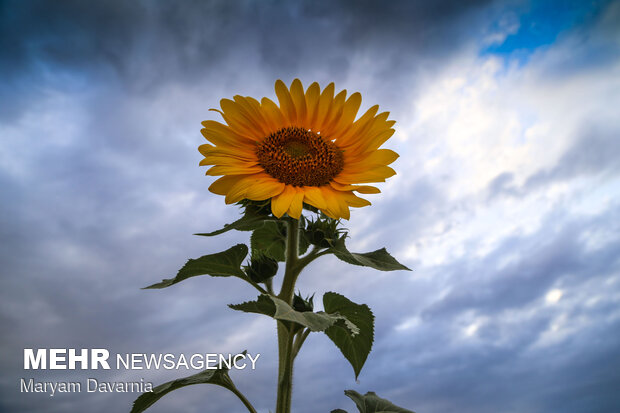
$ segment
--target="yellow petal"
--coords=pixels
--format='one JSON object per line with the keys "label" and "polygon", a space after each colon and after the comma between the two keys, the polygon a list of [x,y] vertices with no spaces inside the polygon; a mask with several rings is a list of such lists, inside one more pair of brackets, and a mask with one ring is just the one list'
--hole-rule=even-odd
{"label": "yellow petal", "polygon": [[280,219],[289,209],[294,198],[297,193],[294,186],[286,185],[283,191],[277,196],[272,198],[271,202],[271,206],[273,215]]}
{"label": "yellow petal", "polygon": [[308,128],[314,130],[315,126],[315,120],[318,109],[317,105],[318,105],[320,94],[320,87],[317,82],[313,82],[309,87],[306,92],[306,100],[307,116]]}
{"label": "yellow petal", "polygon": [[307,113],[306,100],[302,84],[299,79],[294,79],[291,85],[290,92],[291,97],[296,110],[296,114],[297,126],[302,126],[307,125],[306,117]]}
{"label": "yellow petal", "polygon": [[235,182],[227,192],[225,202],[228,204],[238,202],[243,199],[259,200],[263,200],[279,194],[283,190],[284,184],[278,182],[264,173],[257,174],[240,176],[236,183]]}
{"label": "yellow petal", "polygon": [[374,120],[379,107],[376,105],[369,109],[345,132],[344,132],[342,136],[336,137],[337,143],[341,148],[345,148],[350,145],[354,144],[360,138],[360,134],[365,130],[370,128]]}
{"label": "yellow petal", "polygon": [[205,127],[200,131],[208,141],[219,147],[227,147],[250,148],[254,145],[254,141],[244,136],[240,135],[227,126],[215,121],[208,120],[201,123]]}
{"label": "yellow petal", "polygon": [[332,180],[330,184],[333,188],[339,191],[356,191],[363,194],[376,194],[381,192],[379,189],[373,186],[359,185],[349,185],[341,184],[337,182]]}
{"label": "yellow petal", "polygon": [[215,147],[211,145],[207,144],[199,145],[199,152],[205,156],[212,155],[225,156],[247,161],[251,161],[257,159],[256,155],[254,151],[244,151],[239,149],[235,149],[227,147]]}
{"label": "yellow petal", "polygon": [[388,178],[396,174],[396,172],[391,168],[387,166],[380,166],[366,171],[347,173],[343,172],[333,178],[336,182],[343,184],[368,183],[373,182],[384,182]]}
{"label": "yellow petal", "polygon": [[276,95],[277,95],[281,110],[283,114],[290,124],[295,124],[297,119],[295,106],[291,97],[289,90],[286,86],[281,80],[277,80],[275,86]]}
{"label": "yellow petal", "polygon": [[237,158],[225,155],[208,155],[198,164],[201,166],[210,165],[237,166],[241,168],[252,167],[258,165],[258,160],[244,160]]}
{"label": "yellow petal", "polygon": [[378,149],[347,160],[345,170],[349,171],[354,169],[359,170],[367,169],[374,166],[383,165],[388,165],[395,161],[400,156],[395,152],[388,149]]}
{"label": "yellow petal", "polygon": [[391,127],[394,123],[394,121],[386,121],[389,115],[388,111],[380,114],[370,123],[358,131],[357,137],[348,145],[343,145],[342,149],[346,151],[351,156],[356,156],[366,152],[372,151],[378,148],[388,139],[393,135],[394,131]]}
{"label": "yellow petal", "polygon": [[315,131],[320,132],[324,126],[324,122],[329,112],[333,99],[335,86],[334,83],[330,83],[322,92],[319,98],[318,109],[314,123]]}
{"label": "yellow petal", "polygon": [[373,151],[378,148],[394,134],[394,129],[390,129],[382,132],[373,137],[365,148],[365,152],[372,151]]}
{"label": "yellow petal", "polygon": [[225,204],[230,204],[238,202],[246,198],[245,193],[246,195],[247,190],[252,184],[254,180],[247,176],[242,176],[233,184],[226,194],[225,199]]}
{"label": "yellow petal", "polygon": [[207,170],[206,175],[216,176],[219,175],[244,175],[257,173],[265,171],[261,166],[248,166],[226,165],[216,165]]}
{"label": "yellow petal", "polygon": [[214,149],[216,148],[212,145],[208,144],[203,144],[198,147],[199,152],[203,155],[207,155],[208,154],[210,150]]}
{"label": "yellow petal", "polygon": [[331,210],[327,209],[321,209],[321,212],[328,216],[329,217],[336,220],[340,219],[340,217],[333,213]]}
{"label": "yellow petal", "polygon": [[225,176],[221,177],[212,183],[208,189],[209,191],[218,195],[226,195],[230,191],[234,184],[235,184],[241,179],[246,177],[242,175],[231,175],[229,176]]}
{"label": "yellow petal", "polygon": [[367,200],[357,196],[351,192],[346,192],[341,195],[349,206],[357,208],[371,205],[371,203]]}
{"label": "yellow petal", "polygon": [[301,188],[294,187],[296,192],[294,196],[288,211],[288,215],[296,219],[300,218],[303,206],[303,202],[305,194]]}
{"label": "yellow petal", "polygon": [[341,117],[343,112],[346,99],[346,90],[343,90],[335,96],[330,109],[328,115],[324,121],[324,125],[322,129],[322,133],[330,139],[332,138],[332,135]]}
{"label": "yellow petal", "polygon": [[327,204],[328,210],[334,215],[339,218],[344,218],[348,220],[350,217],[350,213],[347,205],[343,196],[338,196],[334,190],[329,186],[321,186],[320,189],[325,200]]}
{"label": "yellow petal", "polygon": [[305,194],[304,199],[307,203],[317,208],[322,210],[327,209],[327,205],[323,197],[322,193],[318,187],[303,187],[304,193]]}
{"label": "yellow petal", "polygon": [[261,124],[254,122],[244,109],[234,101],[227,99],[221,99],[220,103],[223,113],[222,115],[231,129],[235,131],[239,134],[255,140],[261,139],[265,134]]}
{"label": "yellow petal", "polygon": [[[262,119],[264,129],[267,131],[266,135],[267,135],[279,129],[281,127],[278,125],[273,125],[270,118],[262,106],[260,102],[255,99],[251,97],[245,97],[245,100],[249,107],[253,108],[255,115],[261,119]],[[277,108],[277,107],[274,103],[273,106]]]}
{"label": "yellow petal", "polygon": [[[236,95],[234,99],[240,114],[243,116],[248,125],[261,131],[260,132],[263,137],[269,133],[269,127],[260,110],[260,106],[255,100],[254,103],[251,99]],[[253,106],[255,102],[258,106]]]}
{"label": "yellow petal", "polygon": [[263,178],[250,186],[247,190],[245,195],[247,199],[254,200],[263,200],[268,199],[280,194],[284,189],[286,185],[274,179],[270,178]]}
{"label": "yellow petal", "polygon": [[345,131],[352,126],[362,101],[361,94],[356,92],[349,97],[345,103],[342,115],[337,125],[334,126],[334,130],[332,136],[335,138],[340,135]]}
{"label": "yellow petal", "polygon": [[288,125],[288,123],[285,118],[280,108],[271,100],[267,98],[263,98],[261,101],[261,107],[264,116],[266,120],[270,127],[272,133]]}
{"label": "yellow petal", "polygon": [[365,143],[370,141],[376,135],[390,129],[387,126],[387,120],[389,116],[389,112],[384,112],[377,115],[358,129],[356,138],[351,141],[354,146],[359,146]]}

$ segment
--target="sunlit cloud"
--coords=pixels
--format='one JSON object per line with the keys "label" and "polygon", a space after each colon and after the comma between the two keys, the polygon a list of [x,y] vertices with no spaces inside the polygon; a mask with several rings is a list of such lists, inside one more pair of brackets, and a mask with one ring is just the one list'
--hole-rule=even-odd
{"label": "sunlit cloud", "polygon": [[553,289],[548,292],[545,296],[545,301],[549,304],[556,304],[561,299],[563,294],[562,290],[558,289]]}

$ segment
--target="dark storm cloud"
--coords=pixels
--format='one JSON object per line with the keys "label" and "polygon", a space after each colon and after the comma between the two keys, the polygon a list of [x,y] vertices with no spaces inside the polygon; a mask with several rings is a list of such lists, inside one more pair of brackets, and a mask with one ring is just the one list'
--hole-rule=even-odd
{"label": "dark storm cloud", "polygon": [[[459,1],[443,0],[432,2],[407,1],[379,2],[367,0],[363,1],[348,0],[334,3],[319,3],[314,12],[325,17],[331,17],[342,22],[345,29],[346,42],[355,46],[371,45],[373,47],[391,47],[395,42],[398,46],[409,45],[404,51],[429,50],[439,46],[441,49],[455,47],[446,42],[446,38],[472,22],[464,16],[472,17],[474,11],[480,11],[482,7],[489,4],[488,0]],[[445,28],[446,23],[452,23],[458,27]],[[453,21],[457,17],[464,18],[459,21]],[[325,7],[322,11],[321,5]]]}
{"label": "dark storm cloud", "polygon": [[[384,373],[383,392],[392,391],[391,399],[398,400],[404,405],[416,406],[418,411],[449,411],[456,401],[460,411],[467,413],[489,413],[498,411],[515,412],[521,411],[536,412],[556,411],[601,412],[613,411],[618,401],[617,394],[610,390],[618,379],[619,338],[610,332],[619,327],[617,322],[606,324],[603,329],[595,325],[580,329],[584,333],[570,341],[531,351],[529,347],[537,332],[541,331],[548,325],[542,319],[511,326],[518,338],[513,338],[509,347],[480,341],[474,344],[460,343],[457,351],[449,344],[452,337],[434,334],[430,329],[418,331],[416,336],[402,337],[387,351],[382,351],[380,357],[396,353],[403,355],[397,368],[392,367],[389,374]],[[383,362],[383,371],[393,365],[387,357]],[[592,337],[602,337],[595,343],[596,351],[592,351]],[[405,382],[394,379],[406,375],[412,379]],[[433,330],[443,331],[444,325],[434,325]],[[431,348],[437,349],[433,355],[425,351]],[[403,342],[413,343],[403,347]],[[600,397],[592,396],[600,392]]]}
{"label": "dark storm cloud", "polygon": [[[321,64],[321,55],[316,53],[314,61],[300,61],[305,49],[310,49],[308,55],[319,52],[331,54],[351,51],[341,46],[389,48],[408,44],[408,52],[439,47],[449,49],[458,47],[458,40],[446,43],[445,38],[457,28],[445,26],[458,18],[472,17],[472,13],[490,2],[482,0],[463,2],[448,0],[433,2],[412,2],[403,0],[384,3],[365,1],[304,2],[300,1],[268,1],[264,2],[242,1],[129,2],[115,1],[90,4],[78,1],[48,2],[44,1],[20,2],[5,2],[2,24],[3,58],[8,65],[7,72],[14,74],[37,59],[63,66],[110,64],[123,74],[136,55],[145,55],[144,65],[163,63],[167,66],[173,64],[178,76],[189,73],[199,74],[203,64],[215,63],[223,53],[234,53],[246,44],[261,45],[266,62],[307,65]],[[456,22],[461,30],[472,23]]]}
{"label": "dark storm cloud", "polygon": [[[417,2],[399,1],[383,3],[369,1],[355,2],[288,2],[280,1],[258,2],[124,2],[118,1],[93,3],[77,1],[50,2],[46,1],[18,2],[4,2],[0,28],[0,54],[3,94],[12,98],[12,105],[3,105],[4,116],[13,119],[39,90],[51,87],[67,88],[67,77],[78,83],[77,87],[86,87],[88,83],[120,82],[124,90],[147,93],[168,82],[193,82],[211,74],[224,83],[228,76],[251,79],[259,65],[280,77],[292,77],[302,73],[321,73],[323,77],[338,81],[344,79],[350,67],[352,57],[362,55],[375,60],[365,70],[379,70],[375,75],[385,77],[420,64],[415,57],[440,55],[455,49],[475,33],[457,18],[472,18],[484,2]],[[387,84],[388,92],[397,95],[396,86]]]}

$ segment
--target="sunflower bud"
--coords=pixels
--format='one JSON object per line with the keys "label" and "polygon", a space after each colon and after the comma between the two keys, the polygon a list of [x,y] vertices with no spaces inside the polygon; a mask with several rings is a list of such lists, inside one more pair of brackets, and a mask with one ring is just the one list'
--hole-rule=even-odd
{"label": "sunflower bud", "polygon": [[262,254],[258,254],[251,259],[250,265],[245,267],[246,273],[251,280],[257,283],[264,282],[272,277],[277,273],[278,269],[278,263],[276,260],[266,256]]}
{"label": "sunflower bud", "polygon": [[311,244],[321,248],[329,248],[333,246],[336,240],[340,238],[340,231],[337,227],[339,221],[327,218],[325,219],[318,219],[315,221],[309,221],[305,233],[306,237]]}
{"label": "sunflower bud", "polygon": [[309,312],[313,311],[313,299],[314,295],[310,296],[305,299],[302,298],[299,294],[295,294],[293,298],[293,303],[292,305],[294,310],[301,312]]}

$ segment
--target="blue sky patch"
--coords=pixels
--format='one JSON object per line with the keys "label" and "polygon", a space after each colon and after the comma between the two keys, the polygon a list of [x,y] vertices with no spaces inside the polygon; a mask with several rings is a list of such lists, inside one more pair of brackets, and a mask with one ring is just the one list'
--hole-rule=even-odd
{"label": "blue sky patch", "polygon": [[520,15],[518,31],[507,36],[503,42],[490,45],[481,51],[481,56],[492,54],[514,59],[523,64],[533,52],[541,47],[552,45],[562,33],[590,23],[609,1],[557,0],[549,0],[545,1],[533,1],[519,9],[513,11]]}

